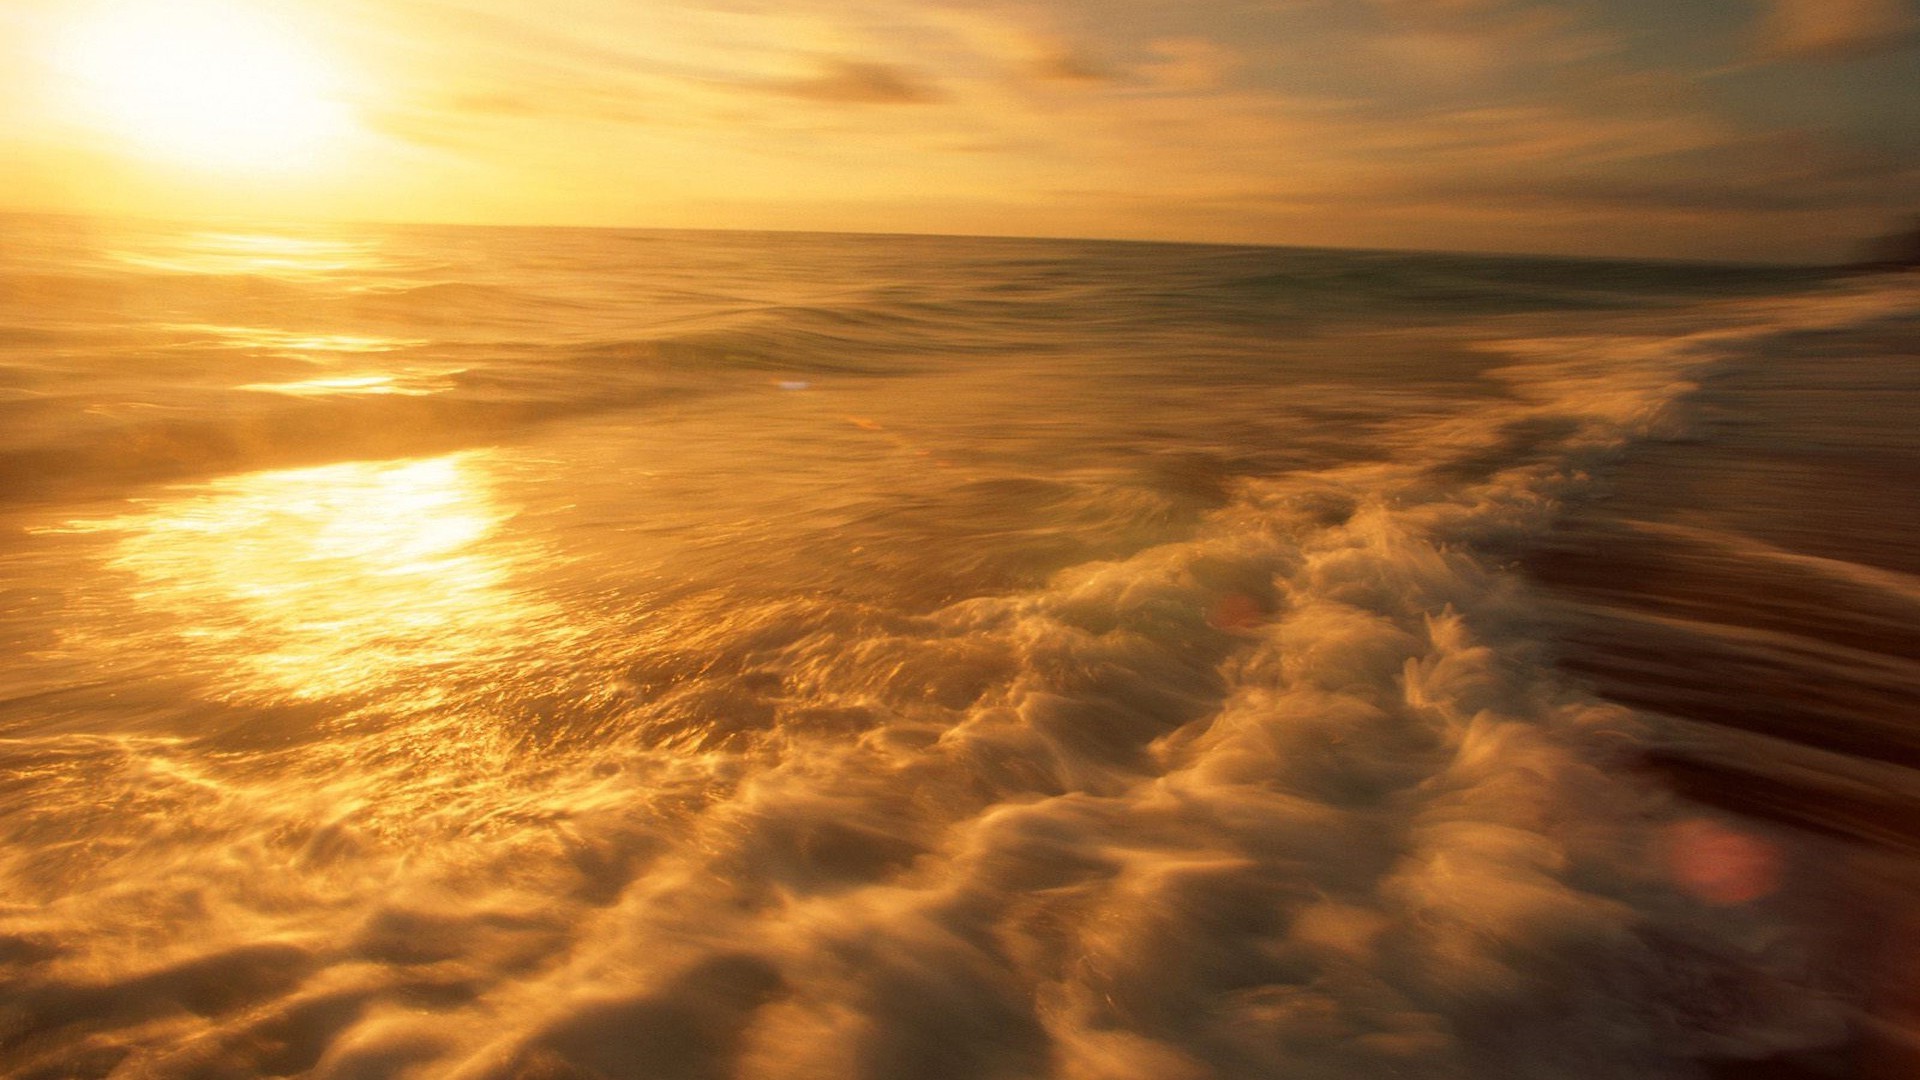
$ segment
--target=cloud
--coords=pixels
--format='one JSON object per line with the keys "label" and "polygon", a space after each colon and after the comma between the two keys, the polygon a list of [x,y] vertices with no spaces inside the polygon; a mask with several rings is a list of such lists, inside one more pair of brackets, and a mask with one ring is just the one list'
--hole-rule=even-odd
{"label": "cloud", "polygon": [[1762,58],[1773,60],[1819,60],[1848,59],[1905,48],[1920,43],[1920,23],[1907,0],[1774,0],[1757,27],[1757,51]]}
{"label": "cloud", "polygon": [[1110,82],[1117,76],[1112,68],[1085,50],[1068,46],[1062,46],[1047,51],[1032,63],[1031,72],[1041,79],[1075,82]]}
{"label": "cloud", "polygon": [[1426,25],[1453,25],[1512,6],[1505,0],[1371,0],[1370,6],[1384,18],[1392,22]]}
{"label": "cloud", "polygon": [[821,73],[811,77],[772,84],[772,88],[785,95],[817,101],[862,104],[919,104],[939,100],[940,93],[905,69],[890,64],[841,59],[823,61]]}
{"label": "cloud", "polygon": [[484,92],[458,94],[449,99],[444,106],[445,111],[454,115],[488,120],[527,121],[578,120],[627,124],[648,122],[654,118],[639,106],[637,95],[620,87],[584,85],[549,89],[542,93],[518,93]]}
{"label": "cloud", "polygon": [[[1873,214],[1913,190],[1913,156],[1871,130],[1822,132],[1817,117],[1796,120],[1824,144],[1797,149],[1777,140],[1787,122],[1728,108],[1699,65],[1724,63],[1727,26],[1638,9],[1634,16],[1571,0],[931,0],[668,0],[640,7],[615,0],[568,0],[568,21],[539,20],[507,0],[337,0],[367,16],[346,23],[366,41],[355,53],[392,72],[390,93],[365,105],[369,127],[467,191],[476,217],[1241,239],[1404,246],[1633,249],[1673,254],[1725,223],[1726,251],[1820,215]],[[1752,46],[1780,59],[1856,55],[1906,40],[1918,0],[1750,0]],[[1847,147],[1896,159],[1831,168]],[[1793,80],[1793,69],[1750,66],[1756,79]],[[1866,91],[1841,88],[1832,99],[1837,114]]]}
{"label": "cloud", "polygon": [[[1434,188],[1429,194],[1440,201],[1493,200],[1511,207],[1541,208],[1552,213],[1599,209],[1635,212],[1696,211],[1735,215],[1830,211],[1840,209],[1899,210],[1908,204],[1886,184],[1871,185],[1834,178],[1813,178],[1777,183],[1741,178],[1694,178],[1672,179],[1593,176],[1571,176],[1555,178],[1538,178],[1520,183],[1483,183]],[[1916,174],[1911,169],[1904,178],[1909,184]]]}
{"label": "cloud", "polygon": [[1134,48],[1140,57],[1126,62],[1110,61],[1086,46],[1056,44],[1042,50],[1025,69],[1028,74],[1045,81],[1144,87],[1167,91],[1202,91],[1219,87],[1226,75],[1243,62],[1243,57],[1233,50],[1205,37],[1186,36],[1153,39]]}
{"label": "cloud", "polygon": [[1243,63],[1244,58],[1233,50],[1206,37],[1159,38],[1149,44],[1154,58],[1139,65],[1139,70],[1154,84],[1164,88],[1190,91],[1211,89],[1220,85],[1228,74]]}

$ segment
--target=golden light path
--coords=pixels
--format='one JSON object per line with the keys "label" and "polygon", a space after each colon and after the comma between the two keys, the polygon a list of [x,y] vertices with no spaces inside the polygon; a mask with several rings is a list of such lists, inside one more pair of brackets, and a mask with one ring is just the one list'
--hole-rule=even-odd
{"label": "golden light path", "polygon": [[320,278],[375,269],[380,264],[368,243],[330,237],[300,237],[266,233],[198,232],[180,236],[154,236],[148,244],[130,246],[110,253],[113,258],[130,265],[172,273],[200,275],[247,275],[299,279]]}
{"label": "golden light path", "polygon": [[277,383],[253,383],[241,385],[238,389],[257,392],[274,393],[297,397],[315,397],[354,394],[363,395],[428,396],[445,387],[444,380],[410,380],[407,376],[379,373],[367,373],[326,377]]}
{"label": "golden light path", "polygon": [[197,335],[225,347],[274,351],[290,355],[298,355],[316,352],[332,354],[379,354],[426,344],[420,340],[358,335],[282,331],[267,328],[198,323],[161,324],[158,328],[165,331]]}
{"label": "golden light path", "polygon": [[273,22],[257,6],[212,0],[108,0],[83,10],[65,29],[59,59],[87,119],[139,150],[171,161],[219,169],[302,170],[318,163],[332,144],[353,129],[352,115],[336,82],[339,73],[290,28]]}
{"label": "golden light path", "polygon": [[[249,700],[295,700],[378,691],[419,683],[409,694],[430,696],[433,671],[505,657],[531,644],[551,622],[549,611],[511,586],[518,559],[495,535],[508,513],[491,498],[477,454],[468,452],[430,458],[347,463],[237,475],[190,487],[139,512],[101,521],[69,523],[65,530],[115,534],[107,565],[132,576],[128,594],[145,642],[183,649],[192,667],[214,674],[228,696]],[[125,625],[96,631],[109,638],[127,635]]]}

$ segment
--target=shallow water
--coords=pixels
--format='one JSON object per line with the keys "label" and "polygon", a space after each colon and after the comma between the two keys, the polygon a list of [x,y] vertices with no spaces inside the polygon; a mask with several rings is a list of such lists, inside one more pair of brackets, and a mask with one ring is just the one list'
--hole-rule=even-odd
{"label": "shallow water", "polygon": [[1855,1075],[1899,1052],[1900,1006],[1840,921],[1901,934],[1905,830],[1865,829],[1843,794],[1881,792],[1880,822],[1910,811],[1914,543],[1897,485],[1913,464],[1915,282],[1780,270],[1051,241],[594,231],[223,229],[14,217],[0,251],[0,586],[10,661],[0,676],[1,1067],[18,1076],[1688,1077],[1746,1062]]}

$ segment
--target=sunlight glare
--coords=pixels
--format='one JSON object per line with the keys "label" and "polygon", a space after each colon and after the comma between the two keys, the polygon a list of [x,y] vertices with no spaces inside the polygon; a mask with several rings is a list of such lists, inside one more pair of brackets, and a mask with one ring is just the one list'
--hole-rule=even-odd
{"label": "sunlight glare", "polygon": [[197,232],[181,236],[169,236],[110,252],[111,257],[129,265],[170,273],[204,275],[248,275],[289,279],[314,278],[370,271],[381,265],[371,245],[342,239],[288,236],[268,233]]}
{"label": "sunlight glare", "polygon": [[461,453],[432,458],[348,463],[239,475],[189,487],[139,513],[101,521],[72,521],[59,531],[104,533],[117,537],[107,565],[132,576],[131,599],[172,628],[146,630],[124,646],[152,652],[170,637],[202,658],[235,697],[253,700],[309,699],[403,685],[450,666],[496,661],[526,646],[552,626],[555,613],[511,587],[521,559],[496,534],[509,513],[490,497],[479,454]]}
{"label": "sunlight glare", "polygon": [[363,373],[275,383],[252,383],[240,385],[237,389],[253,392],[273,393],[297,397],[317,397],[354,394],[418,397],[429,396],[446,386],[446,382],[413,378],[387,373]]}
{"label": "sunlight glare", "polygon": [[141,151],[176,162],[207,167],[279,171],[311,167],[352,126],[350,111],[338,98],[329,67],[291,32],[250,8],[214,0],[122,0],[99,8],[69,28],[62,64],[91,119]]}

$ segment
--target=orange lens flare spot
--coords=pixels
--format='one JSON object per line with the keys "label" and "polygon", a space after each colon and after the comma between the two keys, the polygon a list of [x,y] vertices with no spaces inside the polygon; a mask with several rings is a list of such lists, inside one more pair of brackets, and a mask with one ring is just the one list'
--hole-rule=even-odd
{"label": "orange lens flare spot", "polygon": [[1668,871],[1675,884],[1688,894],[1713,905],[1730,906],[1757,901],[1779,889],[1785,862],[1779,846],[1757,836],[1708,819],[1695,819],[1668,826],[1665,837],[1665,853]]}
{"label": "orange lens flare spot", "polygon": [[1206,623],[1215,629],[1228,630],[1243,630],[1253,628],[1265,620],[1266,612],[1257,600],[1243,593],[1230,593],[1220,597],[1210,606],[1206,616]]}

